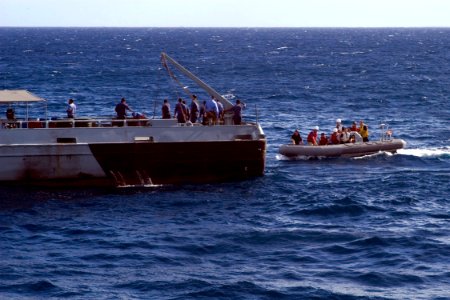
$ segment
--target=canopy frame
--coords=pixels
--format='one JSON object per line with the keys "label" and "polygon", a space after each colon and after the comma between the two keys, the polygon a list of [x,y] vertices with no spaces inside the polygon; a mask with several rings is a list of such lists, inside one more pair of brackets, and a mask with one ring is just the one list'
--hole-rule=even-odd
{"label": "canopy frame", "polygon": [[[45,102],[45,104],[47,104],[46,100],[32,93],[27,90],[0,90],[0,104],[7,104],[11,105],[13,103],[26,103],[26,118],[28,121],[29,115],[29,111],[28,107],[29,103],[34,102]],[[47,120],[47,105],[45,105],[45,117]]]}

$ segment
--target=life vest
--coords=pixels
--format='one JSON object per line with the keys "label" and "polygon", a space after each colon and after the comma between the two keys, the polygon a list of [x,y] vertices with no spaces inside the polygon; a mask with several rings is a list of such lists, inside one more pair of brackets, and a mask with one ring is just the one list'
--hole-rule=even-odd
{"label": "life vest", "polygon": [[328,144],[328,140],[326,136],[321,136],[320,140],[319,141],[319,145],[326,145]]}
{"label": "life vest", "polygon": [[368,128],[368,127],[365,123],[362,127],[361,125],[359,132],[363,139],[364,138],[368,138],[369,133]]}
{"label": "life vest", "polygon": [[307,142],[312,144],[315,145],[317,144],[317,134],[313,131],[311,131],[308,136],[307,138]]}
{"label": "life vest", "polygon": [[331,143],[334,144],[339,144],[338,134],[337,132],[333,132],[333,133],[330,138],[331,139]]}

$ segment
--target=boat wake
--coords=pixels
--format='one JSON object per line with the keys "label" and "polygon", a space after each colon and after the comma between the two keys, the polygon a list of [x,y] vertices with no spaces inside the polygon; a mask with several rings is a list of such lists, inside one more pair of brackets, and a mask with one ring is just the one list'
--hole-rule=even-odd
{"label": "boat wake", "polygon": [[123,185],[117,185],[116,188],[121,189],[130,189],[139,188],[159,188],[164,186],[160,184],[125,184]]}
{"label": "boat wake", "polygon": [[372,159],[378,157],[390,157],[396,154],[387,151],[379,151],[379,152],[356,157],[348,157],[344,156],[336,157],[332,157],[320,156],[316,157],[299,155],[299,156],[288,157],[281,154],[278,154],[275,156],[278,161],[304,161],[315,160],[319,160],[326,159],[324,160],[333,159],[348,159],[359,160]]}
{"label": "boat wake", "polygon": [[429,148],[409,149],[400,149],[396,152],[401,155],[404,155],[420,157],[450,157],[450,149],[447,147],[443,147],[441,148]]}
{"label": "boat wake", "polygon": [[395,154],[387,151],[379,151],[379,152],[358,157],[353,157],[352,159],[358,160],[365,159],[369,159],[377,157],[390,157],[394,155]]}
{"label": "boat wake", "polygon": [[281,154],[276,154],[275,158],[279,161],[306,161],[314,159],[315,160],[321,159],[326,157],[314,157],[301,155],[289,157],[285,156]]}
{"label": "boat wake", "polygon": [[288,157],[281,154],[276,154],[275,156],[276,160],[281,161],[299,160],[307,159],[307,158],[303,156],[293,157]]}

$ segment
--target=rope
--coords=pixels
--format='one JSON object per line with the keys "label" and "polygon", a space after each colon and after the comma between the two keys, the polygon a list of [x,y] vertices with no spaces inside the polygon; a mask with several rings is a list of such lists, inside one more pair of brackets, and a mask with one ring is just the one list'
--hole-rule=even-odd
{"label": "rope", "polygon": [[[178,79],[175,75],[170,69],[168,65],[167,61],[163,55],[161,57],[161,62],[163,66],[167,71],[172,80],[178,84],[183,90],[185,92],[191,97],[193,95],[188,88],[188,87],[183,85]],[[177,95],[178,97],[178,92]]]}

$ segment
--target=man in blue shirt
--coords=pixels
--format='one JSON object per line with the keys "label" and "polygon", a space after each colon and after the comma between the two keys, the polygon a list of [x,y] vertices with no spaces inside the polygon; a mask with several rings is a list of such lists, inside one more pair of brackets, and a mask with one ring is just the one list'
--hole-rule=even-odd
{"label": "man in blue shirt", "polygon": [[219,115],[219,111],[218,106],[213,96],[210,97],[212,98],[207,101],[206,102],[205,109],[209,125],[211,120],[212,120],[212,123],[215,124],[217,123],[217,118]]}

